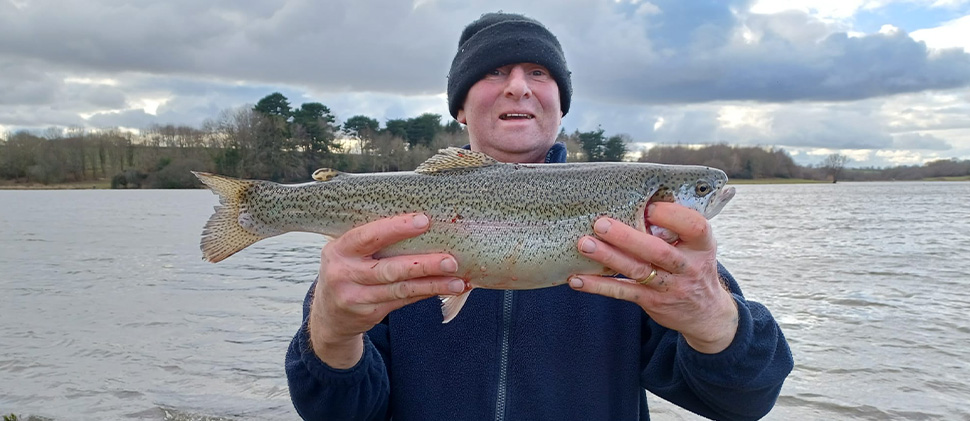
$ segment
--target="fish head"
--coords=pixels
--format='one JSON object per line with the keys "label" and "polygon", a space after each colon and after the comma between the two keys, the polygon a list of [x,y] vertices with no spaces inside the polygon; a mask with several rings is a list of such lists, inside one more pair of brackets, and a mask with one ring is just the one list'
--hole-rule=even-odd
{"label": "fish head", "polygon": [[[735,195],[735,188],[727,185],[728,178],[724,172],[715,168],[690,166],[692,167],[681,167],[667,174],[666,178],[648,202],[657,202],[662,201],[676,203],[701,213],[705,218],[710,219],[717,215]],[[649,229],[651,233],[670,242],[677,241],[677,235],[666,228],[650,225]]]}
{"label": "fish head", "polygon": [[671,183],[670,188],[671,201],[695,210],[710,219],[717,215],[735,195],[735,188],[726,186],[728,179],[725,173],[719,169],[706,167],[691,167],[684,170],[682,176],[672,178],[676,183]]}

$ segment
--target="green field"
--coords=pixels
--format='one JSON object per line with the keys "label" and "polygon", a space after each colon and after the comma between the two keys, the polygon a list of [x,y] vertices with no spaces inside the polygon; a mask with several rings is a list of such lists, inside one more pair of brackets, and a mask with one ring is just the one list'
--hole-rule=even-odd
{"label": "green field", "polygon": [[97,180],[78,182],[56,183],[52,184],[30,183],[19,183],[6,180],[0,180],[0,190],[50,190],[73,189],[110,189],[111,185],[110,180]]}

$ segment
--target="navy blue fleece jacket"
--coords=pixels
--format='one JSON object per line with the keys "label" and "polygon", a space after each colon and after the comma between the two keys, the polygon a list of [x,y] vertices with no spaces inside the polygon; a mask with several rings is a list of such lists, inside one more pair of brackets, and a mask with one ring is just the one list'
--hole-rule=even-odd
{"label": "navy blue fleece jacket", "polygon": [[[639,306],[632,303],[572,290],[566,285],[534,290],[510,291],[475,289],[458,316],[448,324],[443,325],[439,300],[429,299],[396,310],[364,336],[365,348],[361,362],[349,369],[331,369],[313,353],[306,330],[314,286],[311,286],[304,303],[304,321],[291,343],[285,359],[291,399],[299,414],[306,420],[649,420],[645,390],[697,414],[716,419],[759,419],[772,408],[793,362],[787,342],[771,314],[760,304],[745,300],[735,279],[719,264],[718,269],[737,302],[740,316],[737,334],[730,347],[717,354],[703,354],[693,350],[679,333],[654,323]],[[566,150],[557,144],[547,155],[547,162],[564,162]]]}

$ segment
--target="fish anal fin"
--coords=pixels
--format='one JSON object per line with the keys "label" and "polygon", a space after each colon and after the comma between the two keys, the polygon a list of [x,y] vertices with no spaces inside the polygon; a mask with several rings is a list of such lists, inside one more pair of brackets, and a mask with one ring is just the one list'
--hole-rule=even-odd
{"label": "fish anal fin", "polygon": [[495,159],[482,152],[472,151],[461,148],[453,147],[443,149],[440,149],[438,153],[419,165],[415,172],[422,174],[434,174],[440,172],[449,170],[485,167],[499,163]]}
{"label": "fish anal fin", "polygon": [[447,323],[454,319],[462,308],[467,300],[468,297],[472,290],[469,290],[459,295],[439,295],[438,297],[441,302],[443,319],[442,323]]}

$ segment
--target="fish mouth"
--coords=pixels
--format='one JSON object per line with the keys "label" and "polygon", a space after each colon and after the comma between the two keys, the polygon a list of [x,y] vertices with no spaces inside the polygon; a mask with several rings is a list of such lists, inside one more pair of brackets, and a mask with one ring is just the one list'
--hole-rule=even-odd
{"label": "fish mouth", "polygon": [[719,214],[724,207],[735,195],[736,191],[733,186],[728,186],[716,192],[714,197],[712,197],[710,202],[705,210],[704,215],[708,220]]}
{"label": "fish mouth", "polygon": [[[677,203],[672,193],[669,189],[662,188],[646,201],[642,210],[643,222],[643,226],[646,232],[662,239],[668,243],[674,244],[679,241],[679,236],[669,229],[651,224],[649,222],[647,211],[651,203],[664,202]],[[704,217],[709,220],[716,216],[735,195],[736,191],[733,186],[727,186],[713,192],[706,206],[703,210],[699,209]]]}
{"label": "fish mouth", "polygon": [[513,112],[503,113],[499,115],[499,120],[530,120],[535,119],[535,115],[529,113]]}

